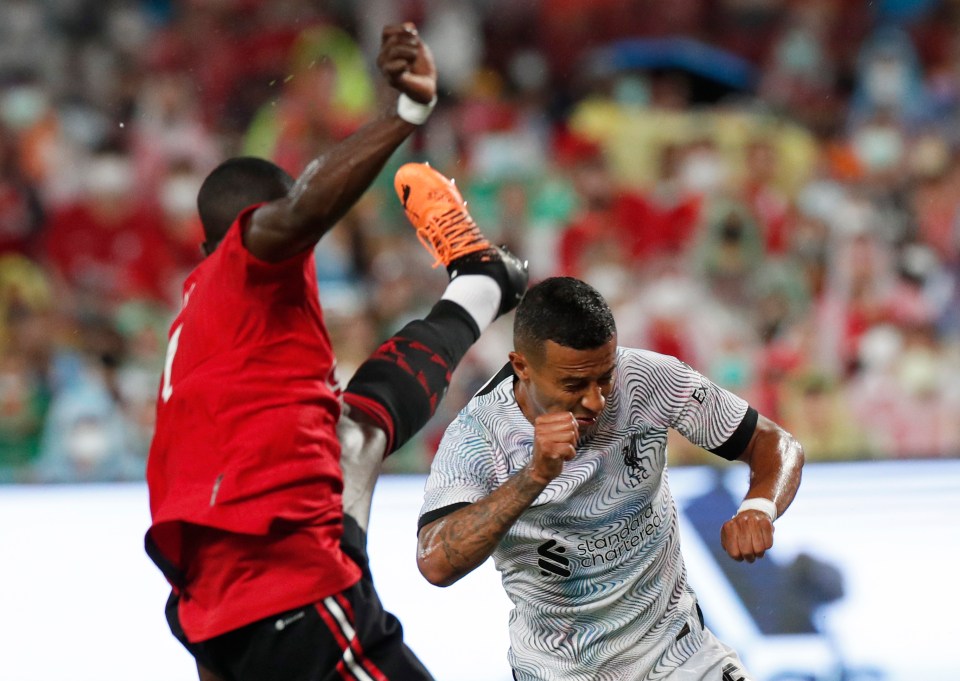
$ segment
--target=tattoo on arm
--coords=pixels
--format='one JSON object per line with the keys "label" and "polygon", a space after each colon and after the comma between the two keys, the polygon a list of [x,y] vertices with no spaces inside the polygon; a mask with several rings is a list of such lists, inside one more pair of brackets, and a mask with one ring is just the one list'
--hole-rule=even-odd
{"label": "tattoo on arm", "polygon": [[509,529],[544,489],[544,485],[533,481],[528,468],[524,468],[501,487],[482,500],[456,511],[427,527],[421,540],[421,561],[430,563],[446,576],[443,583],[452,583],[477,567],[490,556]]}

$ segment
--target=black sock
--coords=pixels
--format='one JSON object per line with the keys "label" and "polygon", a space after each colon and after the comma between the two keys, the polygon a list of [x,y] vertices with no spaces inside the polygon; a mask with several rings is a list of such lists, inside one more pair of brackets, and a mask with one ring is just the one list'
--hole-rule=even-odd
{"label": "black sock", "polygon": [[435,412],[440,401],[446,393],[452,373],[467,351],[480,335],[480,330],[470,315],[459,304],[441,299],[424,319],[411,322],[383,344],[359,368],[348,384],[345,393],[345,402],[370,413],[376,409],[369,409],[371,402],[385,410],[390,423],[385,423],[382,415],[377,419],[388,433],[388,453],[395,451],[421,429]]}

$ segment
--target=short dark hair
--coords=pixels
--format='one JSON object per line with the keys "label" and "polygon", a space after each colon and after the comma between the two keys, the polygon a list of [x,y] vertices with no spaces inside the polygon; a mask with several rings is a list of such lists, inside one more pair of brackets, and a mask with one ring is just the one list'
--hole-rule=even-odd
{"label": "short dark hair", "polygon": [[198,192],[197,205],[207,244],[211,247],[221,240],[242,210],[253,205],[282,198],[287,195],[294,182],[293,178],[277,165],[264,159],[253,157],[236,157],[224,161],[207,176]]}
{"label": "short dark hair", "polygon": [[514,347],[523,352],[541,353],[545,341],[552,341],[562,346],[578,350],[599,348],[616,335],[615,321],[609,306],[599,292],[583,281],[570,277],[550,277],[529,288],[516,310],[514,325]]}

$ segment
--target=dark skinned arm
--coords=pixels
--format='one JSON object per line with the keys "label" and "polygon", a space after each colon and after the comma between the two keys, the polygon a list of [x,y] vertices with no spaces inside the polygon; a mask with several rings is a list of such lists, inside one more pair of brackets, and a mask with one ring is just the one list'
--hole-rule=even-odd
{"label": "dark skinned arm", "polygon": [[197,661],[197,667],[198,671],[199,681],[223,681],[223,679],[219,676],[202,665]]}
{"label": "dark skinned arm", "polygon": [[[750,471],[749,487],[745,498],[765,498],[774,502],[777,508],[777,518],[785,512],[793,500],[800,484],[804,455],[801,445],[795,438],[768,418],[760,416],[755,431],[742,455],[737,459],[748,464]],[[724,549],[734,560],[752,562],[763,557],[764,553],[773,546],[774,524],[765,512],[754,510],[745,510],[724,523],[721,529],[721,543]]]}
{"label": "dark skinned arm", "polygon": [[[298,179],[286,197],[261,206],[253,213],[243,236],[244,244],[253,255],[268,262],[278,262],[314,247],[318,240],[339,221],[369,187],[396,149],[418,127],[400,118],[396,112],[396,96],[392,98],[377,118],[312,161]],[[394,89],[420,103],[429,103],[436,96],[436,70],[429,47],[420,39],[412,23],[384,27],[377,64],[386,79]]]}

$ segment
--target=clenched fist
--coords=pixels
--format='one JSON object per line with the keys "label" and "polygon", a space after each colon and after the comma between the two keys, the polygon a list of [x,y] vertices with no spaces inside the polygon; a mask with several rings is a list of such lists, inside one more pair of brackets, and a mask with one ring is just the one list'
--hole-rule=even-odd
{"label": "clenched fist", "polygon": [[437,71],[432,54],[426,43],[422,41],[413,23],[407,22],[397,25],[388,25],[383,30],[381,38],[381,49],[376,63],[392,87],[419,103],[427,104],[434,100],[437,90]]}
{"label": "clenched fist", "polygon": [[721,529],[721,543],[724,549],[734,560],[752,562],[764,556],[765,551],[773,546],[774,525],[770,518],[766,513],[756,510],[746,510],[739,513],[729,520],[725,522]]}
{"label": "clenched fist", "polygon": [[579,436],[579,426],[573,414],[565,412],[543,414],[535,419],[534,426],[533,458],[531,464],[531,474],[536,481],[546,485],[562,472],[564,462],[573,459],[576,453],[576,446]]}

